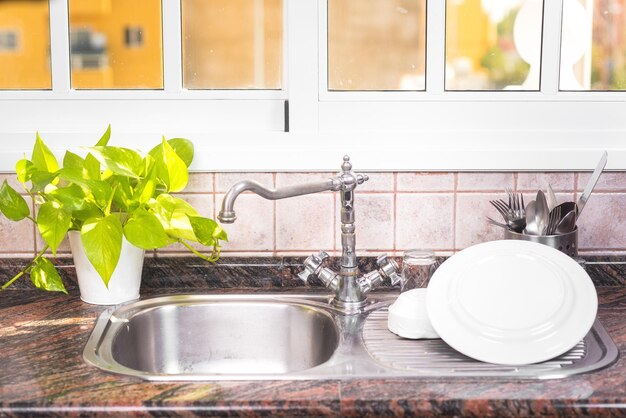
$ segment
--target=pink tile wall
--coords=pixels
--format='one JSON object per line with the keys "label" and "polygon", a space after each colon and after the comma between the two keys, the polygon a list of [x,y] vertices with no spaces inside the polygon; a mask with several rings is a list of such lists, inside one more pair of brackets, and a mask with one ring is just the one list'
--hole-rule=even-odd
{"label": "pink tile wall", "polygon": [[[369,173],[370,181],[359,187],[356,192],[357,248],[363,254],[384,252],[396,254],[410,248],[428,248],[442,254],[449,254],[477,243],[501,238],[502,230],[485,222],[485,216],[499,216],[487,201],[504,196],[503,188],[508,187],[524,192],[525,199],[532,199],[535,191],[550,183],[560,200],[578,198],[589,177],[589,173],[462,173]],[[328,192],[278,201],[268,201],[250,193],[243,194],[236,203],[238,219],[234,225],[225,225],[231,240],[223,246],[223,255],[304,255],[317,250],[338,254],[341,249],[339,225],[340,215],[340,201],[337,193]],[[626,171],[603,174],[580,220],[580,237],[581,253],[626,254]],[[329,178],[333,173],[194,173],[186,191],[178,196],[194,204],[203,215],[215,217],[225,193],[232,184],[241,179],[252,179],[268,187],[278,187]],[[42,245],[29,221],[13,223],[0,216],[0,256],[30,256]],[[171,246],[155,254],[179,255],[188,254],[181,246]],[[0,173],[0,183],[6,178],[13,183],[13,176]],[[69,250],[64,244],[59,251],[65,255]]]}

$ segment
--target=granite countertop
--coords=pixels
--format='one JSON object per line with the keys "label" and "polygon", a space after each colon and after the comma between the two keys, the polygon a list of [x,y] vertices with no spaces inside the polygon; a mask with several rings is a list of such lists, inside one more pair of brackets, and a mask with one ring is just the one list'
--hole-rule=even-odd
{"label": "granite countertop", "polygon": [[[284,416],[568,416],[576,415],[626,416],[626,280],[622,264],[595,264],[588,267],[598,289],[600,301],[599,318],[620,350],[620,357],[613,366],[600,371],[559,380],[533,381],[487,378],[459,379],[416,379],[297,381],[244,381],[153,383],[107,373],[82,362],[82,352],[97,317],[105,308],[82,303],[73,282],[73,269],[69,261],[60,261],[64,278],[70,290],[70,296],[37,291],[25,285],[0,293],[0,415],[135,415]],[[143,298],[174,293],[273,292],[301,292],[304,288],[294,286],[293,273],[296,263],[285,258],[272,260],[224,261],[210,268],[185,259],[147,260],[144,271]],[[6,277],[19,267],[20,261],[0,261],[0,277]]]}

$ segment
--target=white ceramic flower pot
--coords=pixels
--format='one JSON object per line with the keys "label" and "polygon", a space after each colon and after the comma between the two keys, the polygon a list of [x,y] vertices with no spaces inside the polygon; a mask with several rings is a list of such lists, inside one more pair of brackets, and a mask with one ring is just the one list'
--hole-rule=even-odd
{"label": "white ceramic flower pot", "polygon": [[121,254],[118,264],[112,275],[107,288],[100,276],[88,259],[83,246],[79,231],[69,231],[69,238],[74,260],[77,275],[81,298],[85,302],[98,305],[114,305],[133,300],[138,299],[145,251],[131,244],[123,237]]}

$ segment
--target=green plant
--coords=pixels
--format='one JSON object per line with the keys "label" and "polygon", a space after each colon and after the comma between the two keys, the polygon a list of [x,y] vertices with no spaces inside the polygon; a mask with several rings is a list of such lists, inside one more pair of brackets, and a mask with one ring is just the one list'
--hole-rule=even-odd
{"label": "green plant", "polygon": [[[54,256],[60,244],[69,230],[79,231],[88,258],[106,285],[119,260],[123,236],[131,243],[143,249],[157,249],[179,242],[202,259],[212,262],[219,258],[220,240],[227,240],[226,232],[212,219],[200,216],[190,204],[170,193],[183,191],[188,182],[188,168],[194,156],[193,144],[188,140],[180,138],[163,140],[146,155],[130,149],[108,145],[111,134],[110,125],[95,146],[87,148],[85,158],[67,150],[61,165],[37,133],[31,159],[24,158],[16,163],[17,177],[38,208],[35,216],[24,198],[5,181],[0,189],[0,210],[9,220],[18,221],[27,218],[34,222],[46,245],[23,270],[2,286],[3,290],[24,274],[29,274],[34,286],[45,290],[67,292],[59,275],[51,261],[45,255],[49,248]],[[203,255],[190,245],[190,240],[212,248],[211,256]]]}

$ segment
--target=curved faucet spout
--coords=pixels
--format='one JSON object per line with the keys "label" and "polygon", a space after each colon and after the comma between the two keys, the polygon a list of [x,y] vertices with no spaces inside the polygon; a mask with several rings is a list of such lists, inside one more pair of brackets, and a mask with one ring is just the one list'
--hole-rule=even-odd
{"label": "curved faucet spout", "polygon": [[276,200],[303,195],[317,193],[327,191],[339,190],[341,186],[341,182],[335,179],[327,179],[329,180],[318,182],[284,187],[279,189],[270,189],[265,187],[259,183],[251,180],[243,180],[233,185],[226,194],[222,202],[222,206],[217,218],[223,223],[233,223],[236,219],[236,214],[234,210],[234,205],[237,198],[243,191],[250,191],[268,200]]}

